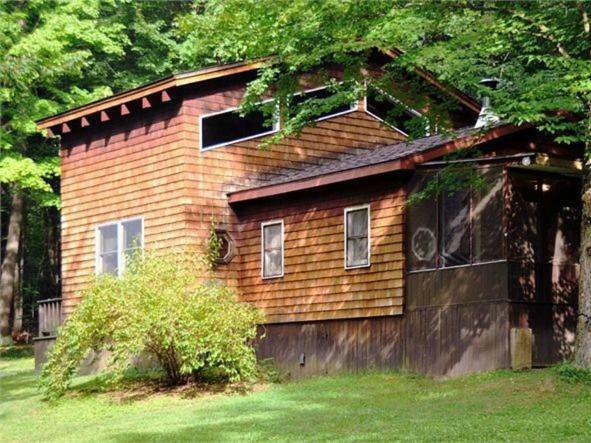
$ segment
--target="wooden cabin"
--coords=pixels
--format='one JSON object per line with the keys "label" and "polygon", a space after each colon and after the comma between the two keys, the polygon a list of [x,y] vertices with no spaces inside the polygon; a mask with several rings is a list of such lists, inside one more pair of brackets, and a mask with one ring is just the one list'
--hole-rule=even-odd
{"label": "wooden cabin", "polygon": [[[572,351],[576,315],[578,228],[580,217],[580,151],[555,144],[532,127],[503,124],[473,128],[481,107],[463,93],[445,88],[458,105],[450,112],[456,131],[407,140],[404,117],[395,125],[385,124],[379,114],[388,110],[368,97],[326,112],[297,137],[288,137],[262,151],[258,144],[279,129],[280,121],[269,122],[255,112],[242,118],[236,111],[248,82],[255,78],[260,62],[217,67],[173,76],[39,121],[39,126],[61,137],[62,247],[63,300],[42,304],[38,362],[55,336],[55,326],[73,311],[90,273],[123,272],[125,252],[132,246],[153,249],[204,246],[214,224],[224,248],[216,266],[216,275],[235,289],[241,299],[264,310],[266,320],[256,345],[259,358],[272,358],[277,366],[294,377],[371,368],[403,368],[435,375],[451,375],[511,366],[512,330],[533,331],[533,364],[543,365],[560,361]],[[481,185],[451,193],[428,193],[426,198],[407,205],[408,198],[442,179],[441,170],[455,166],[480,177]],[[313,77],[301,76],[301,97],[328,93]],[[442,86],[426,73],[422,78],[436,89]]]}

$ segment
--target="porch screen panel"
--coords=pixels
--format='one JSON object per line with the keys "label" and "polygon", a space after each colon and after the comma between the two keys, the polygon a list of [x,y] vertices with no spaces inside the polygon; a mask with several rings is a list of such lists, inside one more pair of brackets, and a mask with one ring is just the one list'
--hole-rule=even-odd
{"label": "porch screen panel", "polygon": [[510,177],[510,198],[511,210],[507,212],[508,218],[508,235],[509,241],[508,245],[509,259],[515,261],[533,263],[539,260],[539,249],[538,244],[540,239],[538,227],[539,199],[539,191],[541,184],[536,176],[530,174],[513,172]]}
{"label": "porch screen panel", "polygon": [[503,181],[501,168],[486,168],[481,171],[483,181],[483,185],[474,189],[472,196],[472,261],[476,263],[502,259],[504,239],[503,232]]}
{"label": "porch screen panel", "polygon": [[563,178],[554,178],[544,177],[541,185],[544,220],[543,229],[543,250],[544,262],[556,265],[578,263],[578,252],[580,225],[580,186],[577,181]]}
{"label": "porch screen panel", "polygon": [[417,198],[427,185],[435,180],[435,175],[430,172],[416,172],[410,184],[408,196],[410,200],[406,207],[407,213],[407,227],[408,231],[407,240],[407,248],[408,252],[407,257],[409,270],[415,270],[432,269],[436,267],[437,251],[437,210],[436,199],[432,194],[426,198]]}
{"label": "porch screen panel", "polygon": [[448,192],[442,192],[440,196],[439,214],[440,220],[440,266],[445,267],[470,264],[470,198],[471,194],[469,189],[464,189],[452,193]]}
{"label": "porch screen panel", "polygon": [[108,273],[117,274],[118,270],[118,227],[116,223],[111,225],[103,226],[99,228],[99,249],[100,247],[99,256],[99,273]]}

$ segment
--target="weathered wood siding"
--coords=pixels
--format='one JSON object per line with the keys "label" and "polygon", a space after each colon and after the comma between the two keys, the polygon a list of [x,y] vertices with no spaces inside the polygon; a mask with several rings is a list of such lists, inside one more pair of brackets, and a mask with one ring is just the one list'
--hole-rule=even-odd
{"label": "weathered wood siding", "polygon": [[62,209],[62,246],[63,310],[69,314],[79,299],[81,290],[95,270],[95,229],[98,224],[129,217],[144,216],[145,247],[150,248],[180,247],[188,243],[187,210],[185,160],[187,148],[183,142],[185,130],[184,121],[178,103],[154,110],[146,110],[123,119],[84,129],[63,136],[61,153],[62,169],[61,183]]}
{"label": "weathered wood siding", "polygon": [[[402,313],[404,284],[403,225],[405,196],[400,177],[389,176],[330,188],[320,193],[315,192],[261,203],[237,209],[240,220],[238,238],[241,261],[240,282],[239,286],[242,298],[263,309],[266,314],[268,323],[393,315]],[[371,267],[345,270],[344,263],[344,208],[370,203]],[[280,219],[284,222],[284,277],[263,280],[261,276],[261,222]]]}
{"label": "weathered wood siding", "polygon": [[[246,177],[265,173],[278,167],[311,163],[327,158],[352,147],[369,149],[373,146],[402,139],[401,134],[387,128],[361,110],[319,122],[316,126],[305,129],[299,138],[288,138],[264,151],[259,148],[260,138],[201,152],[199,148],[199,116],[237,106],[244,91],[244,78],[237,77],[179,91],[172,102],[150,109],[132,109],[132,113],[123,117],[111,113],[111,122],[94,122],[87,128],[73,128],[72,132],[62,136],[62,267],[64,311],[68,315],[79,300],[80,292],[95,269],[95,229],[98,224],[129,217],[144,216],[145,248],[203,247],[210,233],[211,222],[227,227],[231,233],[236,234],[235,215],[227,203],[226,192],[248,184]],[[219,275],[234,287],[238,287],[238,271],[241,261],[238,256],[228,265],[218,267]]]}
{"label": "weathered wood siding", "polygon": [[[244,86],[238,83],[221,88],[216,85],[186,96],[183,105],[183,113],[187,126],[185,142],[187,146],[185,161],[187,168],[186,197],[190,203],[187,207],[187,225],[189,229],[189,243],[202,244],[209,235],[212,220],[218,225],[225,226],[234,237],[238,236],[235,213],[228,205],[226,193],[252,184],[254,179],[262,182],[274,169],[296,167],[305,164],[312,164],[330,158],[350,148],[369,149],[375,146],[404,139],[401,134],[388,128],[362,110],[362,100],[358,110],[318,122],[315,126],[306,128],[299,137],[288,137],[264,150],[259,149],[261,138],[254,139],[199,152],[200,137],[199,116],[237,106],[244,92]],[[250,261],[253,255],[239,245],[238,256],[229,264],[218,267],[217,271],[219,276],[242,292],[249,293],[252,283],[244,281],[247,287],[243,288],[239,281],[239,271],[244,262],[243,252],[249,254],[246,260]],[[310,223],[300,229],[316,229]]]}
{"label": "weathered wood siding", "polygon": [[[265,325],[260,332],[265,335],[257,343],[257,354],[260,359],[271,359],[283,373],[295,378],[313,375],[380,369],[404,369],[436,376],[450,376],[509,367],[508,342],[509,304],[505,302],[483,302],[481,303],[452,305],[448,307],[423,308],[405,312],[403,316],[336,320]],[[305,364],[300,363],[303,355]]]}

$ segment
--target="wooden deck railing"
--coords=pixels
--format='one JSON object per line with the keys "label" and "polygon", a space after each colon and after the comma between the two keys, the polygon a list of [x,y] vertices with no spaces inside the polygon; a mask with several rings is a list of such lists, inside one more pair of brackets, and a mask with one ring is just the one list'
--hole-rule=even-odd
{"label": "wooden deck railing", "polygon": [[54,298],[40,301],[38,302],[39,316],[39,336],[42,337],[55,336],[57,332],[57,328],[62,324],[63,319],[62,315],[61,302],[61,298]]}

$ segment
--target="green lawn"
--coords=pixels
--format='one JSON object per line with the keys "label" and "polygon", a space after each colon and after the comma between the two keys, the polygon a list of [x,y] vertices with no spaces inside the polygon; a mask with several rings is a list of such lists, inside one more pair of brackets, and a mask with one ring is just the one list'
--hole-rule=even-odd
{"label": "green lawn", "polygon": [[522,373],[503,371],[443,381],[393,373],[380,373],[321,378],[262,387],[248,394],[202,394],[189,396],[185,393],[137,395],[89,392],[88,381],[66,398],[53,405],[42,402],[36,390],[32,357],[14,357],[0,360],[0,441],[140,441],[239,440],[254,441],[265,440],[296,441],[443,440],[582,441],[591,439],[591,385],[569,383],[561,379],[553,368]]}

